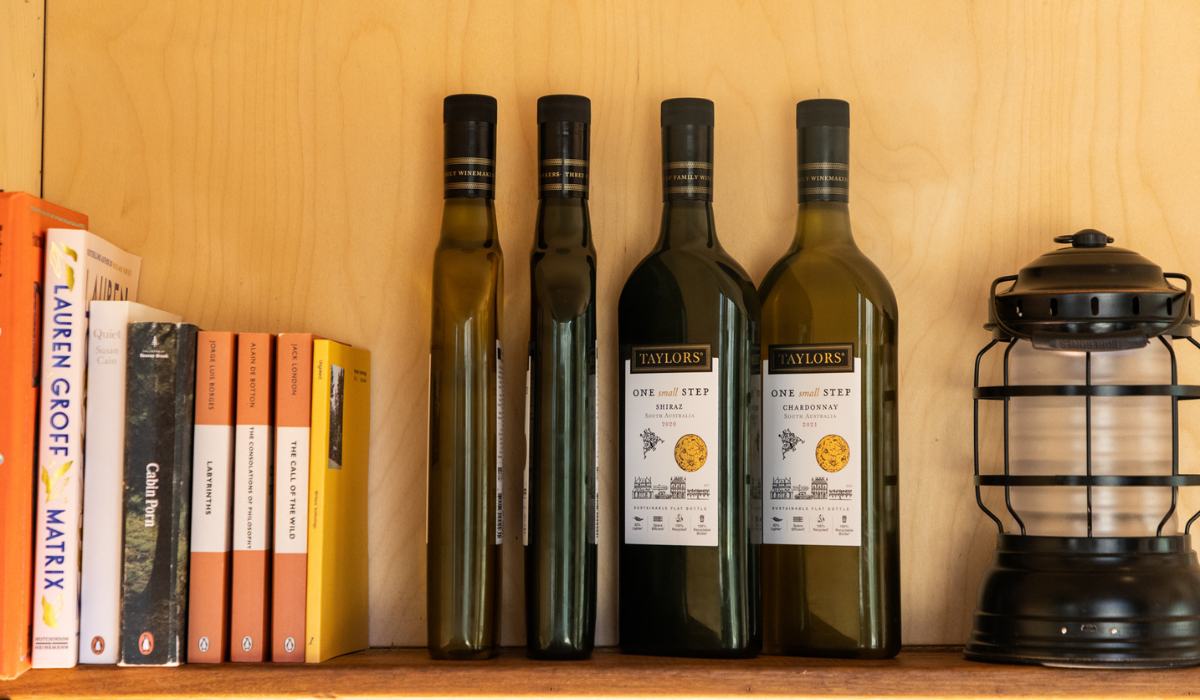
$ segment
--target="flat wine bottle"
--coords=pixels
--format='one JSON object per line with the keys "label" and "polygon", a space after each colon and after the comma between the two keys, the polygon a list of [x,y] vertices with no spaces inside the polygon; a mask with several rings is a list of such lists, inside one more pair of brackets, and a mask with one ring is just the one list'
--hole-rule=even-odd
{"label": "flat wine bottle", "polygon": [[502,456],[500,444],[502,353],[499,338],[503,264],[494,211],[496,99],[482,95],[453,95],[444,99],[445,197],[440,237],[434,258],[430,387],[427,548],[427,603],[428,649],[436,659],[480,659],[492,657],[497,650],[496,617],[499,581],[497,551],[502,532],[501,482],[498,477]]}
{"label": "flat wine bottle", "polygon": [[590,100],[577,95],[553,95],[538,99],[539,206],[531,265],[531,341],[527,368],[528,416],[525,486],[525,573],[527,650],[530,657],[546,659],[583,659],[593,651],[596,603],[598,523],[596,433],[596,259],[588,211]]}
{"label": "flat wine bottle", "polygon": [[859,250],[852,238],[848,210],[848,103],[821,98],[797,104],[799,184],[799,214],[795,238],[786,255],[768,272],[759,291],[762,301],[763,553],[764,652],[772,654],[888,659],[900,649],[900,584],[897,429],[897,305],[891,287],[879,269]]}
{"label": "flat wine bottle", "polygon": [[622,536],[619,547],[620,646],[625,653],[714,657],[750,657],[759,653],[761,642],[760,584],[757,554],[749,526],[757,406],[759,306],[753,283],[717,240],[713,212],[713,102],[688,98],[663,101],[661,116],[663,147],[663,210],[660,234],[654,250],[631,272],[619,300],[620,467]]}

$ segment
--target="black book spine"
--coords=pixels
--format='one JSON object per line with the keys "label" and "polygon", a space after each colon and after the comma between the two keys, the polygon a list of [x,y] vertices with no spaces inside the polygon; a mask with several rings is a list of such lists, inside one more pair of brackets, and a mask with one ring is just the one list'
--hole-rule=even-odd
{"label": "black book spine", "polygon": [[129,325],[127,365],[127,413],[124,516],[124,553],[121,622],[120,660],[121,665],[175,665],[181,662],[186,638],[192,451],[194,420],[196,341],[197,328],[192,324],[138,323]]}

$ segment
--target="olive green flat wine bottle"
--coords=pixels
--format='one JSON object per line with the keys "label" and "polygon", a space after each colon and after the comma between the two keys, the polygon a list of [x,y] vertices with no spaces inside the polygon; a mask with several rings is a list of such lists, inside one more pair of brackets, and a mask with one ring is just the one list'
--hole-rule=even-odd
{"label": "olive green flat wine bottle", "polygon": [[756,469],[754,416],[757,412],[759,305],[753,282],[717,240],[712,205],[714,107],[710,100],[685,98],[663,101],[661,116],[663,147],[663,208],[660,234],[655,248],[630,274],[619,299],[620,470],[622,535],[619,547],[620,647],[626,653],[711,657],[750,657],[761,649],[760,583],[756,543],[751,536],[751,485]]}
{"label": "olive green flat wine bottle", "polygon": [[427,534],[427,603],[428,649],[436,659],[482,659],[494,656],[497,646],[496,616],[499,582],[498,548],[502,533],[502,440],[501,436],[502,352],[499,340],[503,268],[494,210],[497,100],[485,95],[452,95],[444,100],[445,158],[445,198],[440,237],[434,259],[430,377],[429,452]]}
{"label": "olive green flat wine bottle", "polygon": [[784,257],[769,271],[762,284],[763,556],[764,653],[857,658],[888,658],[900,648],[900,590],[897,395],[897,305],[891,287],[879,269],[858,249],[852,236],[848,211],[848,103],[823,98],[798,103],[799,216],[794,241]]}
{"label": "olive green flat wine bottle", "polygon": [[593,651],[596,607],[598,525],[596,399],[596,258],[588,210],[590,102],[585,96],[555,95],[538,99],[539,204],[535,243],[530,262],[531,284],[530,349],[527,367],[527,437],[523,539],[525,546],[526,633],[528,656],[543,659],[584,659]]}

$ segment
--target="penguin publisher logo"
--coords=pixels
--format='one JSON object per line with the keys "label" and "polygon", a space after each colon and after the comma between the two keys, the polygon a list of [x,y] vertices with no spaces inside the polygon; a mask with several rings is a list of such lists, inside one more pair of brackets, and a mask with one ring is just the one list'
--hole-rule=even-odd
{"label": "penguin publisher logo", "polygon": [[210,649],[210,644],[209,640],[207,636],[202,636],[198,641],[198,648],[200,652],[206,652]]}
{"label": "penguin publisher logo", "polygon": [[152,634],[148,632],[143,632],[139,639],[138,646],[139,652],[143,655],[148,655],[153,651],[154,645],[154,638]]}
{"label": "penguin publisher logo", "polygon": [[253,647],[253,641],[251,637],[247,635],[243,637],[241,644],[242,649],[247,652],[251,651]]}
{"label": "penguin publisher logo", "polygon": [[284,643],[284,648],[287,653],[292,653],[295,649],[295,641],[293,637],[288,637]]}
{"label": "penguin publisher logo", "polygon": [[91,650],[96,655],[101,655],[105,649],[105,643],[103,637],[97,636],[93,638],[91,645]]}

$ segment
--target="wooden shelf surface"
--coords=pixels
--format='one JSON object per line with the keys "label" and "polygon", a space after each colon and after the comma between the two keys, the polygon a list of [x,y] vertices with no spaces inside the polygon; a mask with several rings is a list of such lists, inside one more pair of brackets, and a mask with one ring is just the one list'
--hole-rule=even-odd
{"label": "wooden shelf surface", "polygon": [[864,697],[899,698],[1192,697],[1200,692],[1200,669],[1159,671],[1072,670],[980,664],[965,660],[957,647],[907,649],[895,661],[853,661],[762,657],[744,662],[626,656],[605,648],[585,662],[539,662],[526,659],[521,649],[506,650],[497,659],[479,662],[435,662],[421,649],[380,649],[354,654],[317,665],[247,664],[189,665],[173,669],[122,669],[92,666],[60,671],[31,671],[14,681],[0,683],[0,698],[121,698],[410,697],[796,697],[829,698]]}

